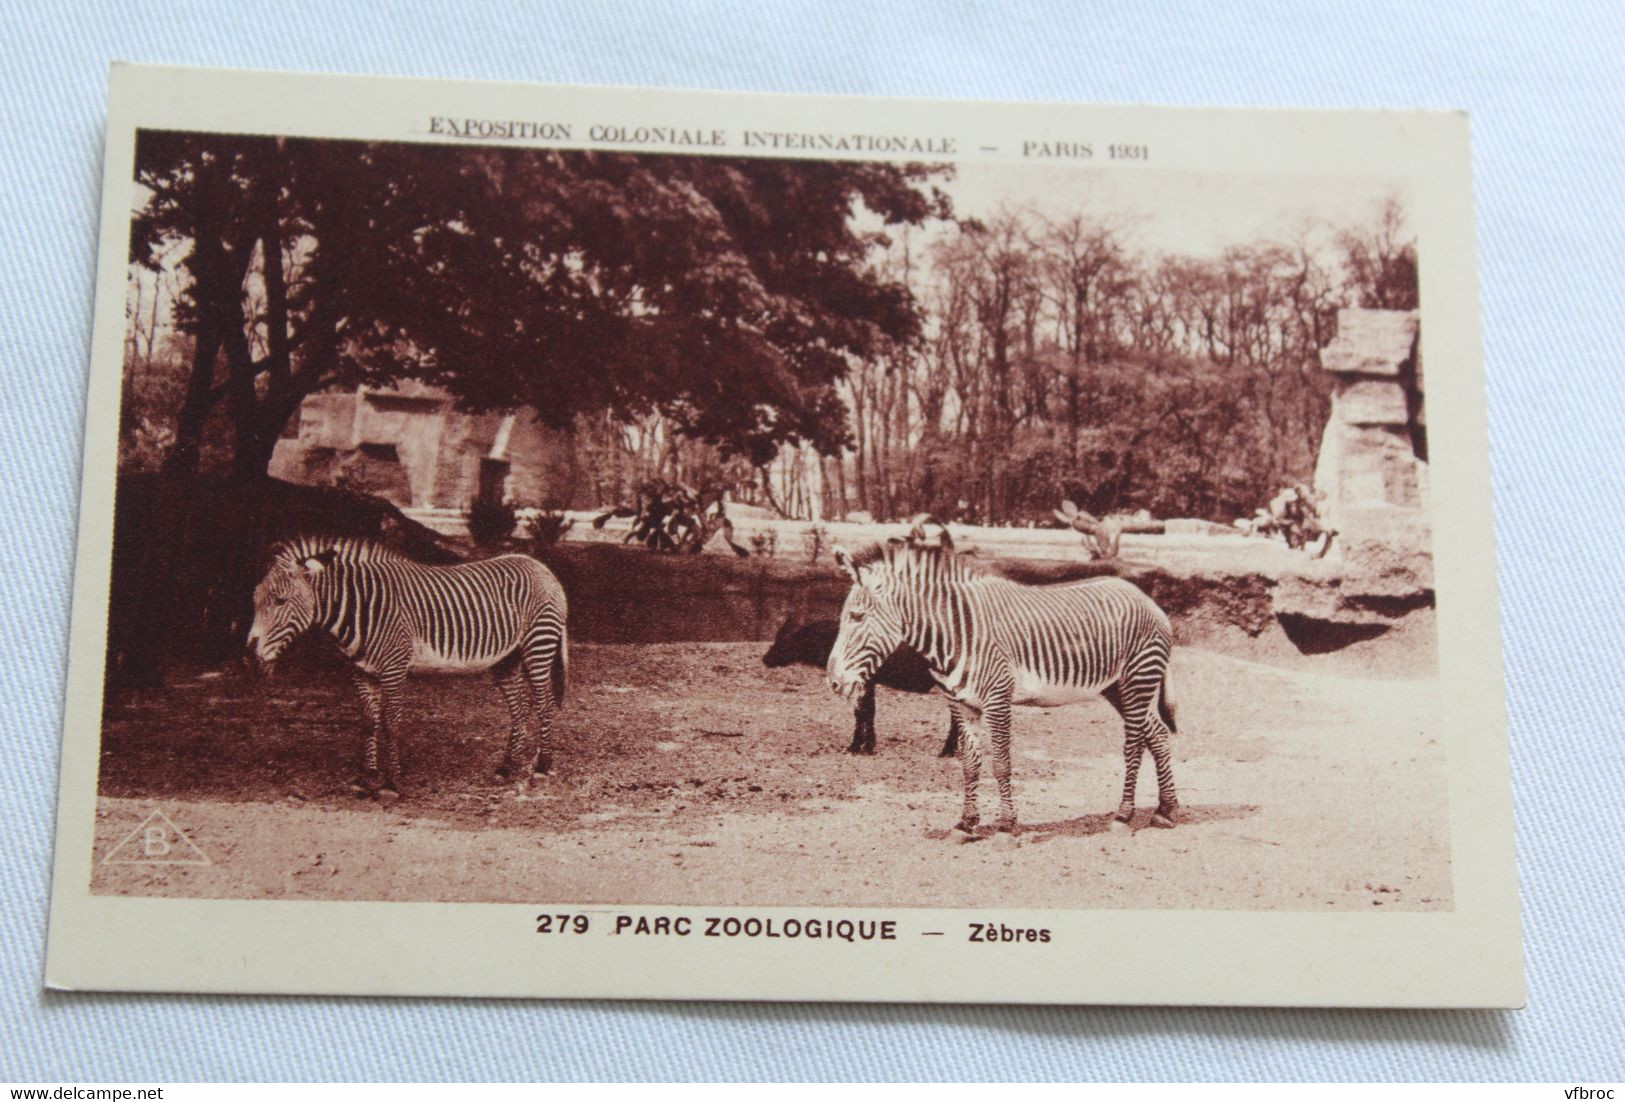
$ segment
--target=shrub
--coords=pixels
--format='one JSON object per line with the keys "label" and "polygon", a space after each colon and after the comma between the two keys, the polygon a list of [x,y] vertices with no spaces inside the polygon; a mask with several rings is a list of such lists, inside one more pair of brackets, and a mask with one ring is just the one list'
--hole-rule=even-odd
{"label": "shrub", "polygon": [[733,541],[733,523],[727,518],[724,491],[714,487],[701,492],[680,483],[651,481],[640,487],[636,506],[620,506],[595,518],[593,526],[601,529],[611,517],[631,517],[632,526],[624,542],[639,542],[652,550],[683,554],[699,554],[715,534],[721,532],[729,548],[739,557],[749,557],[749,550]]}
{"label": "shrub", "polygon": [[810,562],[816,564],[828,540],[828,530],[821,524],[813,524],[803,531],[803,546],[808,556]]}
{"label": "shrub", "polygon": [[512,535],[517,519],[517,509],[512,503],[484,498],[476,498],[465,515],[468,531],[475,544],[481,547],[494,547]]}
{"label": "shrub", "polygon": [[1307,485],[1300,483],[1282,490],[1271,499],[1268,507],[1255,510],[1254,517],[1237,520],[1237,526],[1252,534],[1271,538],[1279,534],[1292,549],[1302,549],[1324,537],[1318,555],[1323,556],[1329,551],[1331,542],[1336,533],[1325,525],[1319,509],[1326,495],[1311,490]]}
{"label": "shrub", "polygon": [[525,519],[524,526],[527,537],[534,548],[540,549],[550,547],[559,542],[573,525],[573,521],[567,518],[563,510],[543,508],[535,511]]}

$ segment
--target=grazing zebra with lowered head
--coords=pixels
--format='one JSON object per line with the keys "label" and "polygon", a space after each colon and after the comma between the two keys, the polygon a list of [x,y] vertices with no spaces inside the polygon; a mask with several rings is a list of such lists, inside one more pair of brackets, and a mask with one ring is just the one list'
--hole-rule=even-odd
{"label": "grazing zebra with lowered head", "polygon": [[330,634],[348,661],[369,722],[363,757],[361,792],[393,796],[398,790],[402,686],[408,672],[491,672],[510,713],[510,732],[502,772],[527,786],[532,773],[546,773],[551,766],[551,715],[563,702],[567,670],[566,595],[556,577],[541,563],[520,554],[446,566],[424,565],[364,541],[345,540],[316,551],[309,541],[297,540],[274,549],[272,564],[254,592],[255,617],[247,639],[248,652],[268,674],[291,640],[316,627]]}
{"label": "grazing zebra with lowered head", "polygon": [[[872,678],[865,682],[854,703],[855,729],[847,752],[855,754],[874,754],[876,745],[875,702],[877,684],[911,693],[926,694],[937,688],[924,659],[906,647],[901,647],[884,660]],[[780,626],[772,646],[762,659],[764,666],[776,668],[799,664],[825,669],[839,633],[840,620],[820,620],[799,624],[790,616]],[[950,709],[949,730],[938,756],[951,757],[957,753],[960,731],[957,714]]]}
{"label": "grazing zebra with lowered head", "polygon": [[1156,769],[1160,800],[1152,824],[1172,827],[1178,806],[1167,736],[1176,729],[1168,673],[1172,636],[1169,618],[1136,586],[1117,577],[1103,577],[1052,585],[1026,585],[989,573],[956,554],[944,527],[940,546],[926,546],[923,517],[907,541],[895,540],[851,553],[837,547],[836,560],[853,580],[827,671],[834,690],[850,697],[899,644],[905,643],[924,657],[938,685],[948,694],[963,724],[964,811],[957,828],[970,834],[979,823],[978,790],[983,749],[988,747],[1000,801],[998,830],[1014,831],[1016,821],[1010,772],[1010,734],[1012,705],[1060,706],[1100,694],[1120,713],[1124,726],[1125,784],[1114,823],[1127,824],[1133,815],[1136,781],[1142,757],[1149,749]]}

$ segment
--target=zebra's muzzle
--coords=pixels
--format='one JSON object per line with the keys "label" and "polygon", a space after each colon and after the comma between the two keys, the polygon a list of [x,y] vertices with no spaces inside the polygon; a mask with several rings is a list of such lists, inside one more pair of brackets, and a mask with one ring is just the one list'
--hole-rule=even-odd
{"label": "zebra's muzzle", "polygon": [[259,680],[269,680],[274,676],[276,665],[276,657],[266,658],[261,652],[258,639],[251,636],[247,642],[243,664],[253,678]]}

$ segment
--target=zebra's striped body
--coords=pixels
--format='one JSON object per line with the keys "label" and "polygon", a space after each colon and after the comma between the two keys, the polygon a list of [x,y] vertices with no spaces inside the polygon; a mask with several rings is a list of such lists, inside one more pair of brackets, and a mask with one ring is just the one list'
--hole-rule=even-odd
{"label": "zebra's striped body", "polygon": [[1132,817],[1138,768],[1145,751],[1151,751],[1158,775],[1159,805],[1154,822],[1169,827],[1177,805],[1167,737],[1175,727],[1167,676],[1172,637],[1168,617],[1137,587],[1115,576],[1033,587],[988,573],[955,554],[944,534],[944,547],[924,547],[922,529],[914,537],[850,554],[838,548],[837,560],[854,580],[842,614],[841,631],[829,660],[831,686],[847,695],[859,688],[900,642],[922,655],[962,719],[965,802],[960,829],[973,830],[979,821],[977,793],[984,747],[989,750],[1000,799],[999,829],[1012,830],[1015,824],[1009,750],[1012,705],[1054,707],[1103,695],[1124,719],[1125,784],[1116,819],[1125,823]]}
{"label": "zebra's striped body", "polygon": [[[508,706],[511,724],[504,771],[528,781],[531,771],[545,773],[550,766],[551,714],[563,700],[567,661],[567,599],[558,581],[544,565],[526,556],[512,555],[447,566],[424,565],[359,540],[309,553],[311,545],[297,542],[281,547],[255,593],[255,619],[248,638],[248,651],[269,669],[294,637],[316,627],[330,635],[349,662],[370,723],[363,763],[365,788],[394,791],[398,782],[398,736],[401,723],[401,688],[408,672],[461,673],[490,670]],[[534,718],[535,738],[527,732]]]}

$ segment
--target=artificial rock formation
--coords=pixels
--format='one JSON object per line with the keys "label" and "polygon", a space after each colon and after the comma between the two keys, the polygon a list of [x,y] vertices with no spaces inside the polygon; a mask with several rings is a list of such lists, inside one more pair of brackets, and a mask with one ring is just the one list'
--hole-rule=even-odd
{"label": "artificial rock formation", "polygon": [[1339,313],[1338,335],[1321,353],[1322,367],[1336,378],[1330,417],[1324,433],[1315,474],[1315,489],[1323,498],[1321,510],[1325,523],[1337,532],[1332,549],[1343,577],[1344,601],[1412,600],[1430,592],[1434,583],[1428,489],[1425,409],[1417,311],[1346,309]]}
{"label": "artificial rock formation", "polygon": [[466,509],[477,496],[505,499],[528,505],[570,501],[578,481],[577,459],[568,435],[545,428],[530,411],[473,413],[458,410],[448,394],[408,380],[388,389],[366,387],[309,395],[273,453],[270,474],[288,481],[313,485],[342,484],[383,497],[403,509]]}

